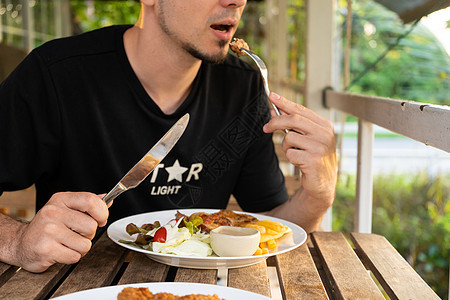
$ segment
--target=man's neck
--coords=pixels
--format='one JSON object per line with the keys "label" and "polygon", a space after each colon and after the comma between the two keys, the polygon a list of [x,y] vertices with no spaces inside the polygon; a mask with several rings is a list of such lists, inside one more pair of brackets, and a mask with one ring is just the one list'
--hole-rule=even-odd
{"label": "man's neck", "polygon": [[201,65],[201,61],[194,58],[183,50],[176,47],[172,47],[164,41],[164,37],[157,33],[148,31],[143,27],[134,26],[126,31],[124,35],[124,40],[125,50],[131,65],[139,80],[151,98],[165,114],[173,114],[177,109],[185,100],[191,91],[193,83]]}

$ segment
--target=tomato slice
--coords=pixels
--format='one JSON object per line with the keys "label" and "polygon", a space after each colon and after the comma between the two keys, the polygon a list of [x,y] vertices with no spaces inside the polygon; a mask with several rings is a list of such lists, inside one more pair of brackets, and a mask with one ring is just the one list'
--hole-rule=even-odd
{"label": "tomato slice", "polygon": [[165,227],[161,227],[155,232],[154,237],[154,242],[164,243],[166,242],[167,234],[167,229]]}

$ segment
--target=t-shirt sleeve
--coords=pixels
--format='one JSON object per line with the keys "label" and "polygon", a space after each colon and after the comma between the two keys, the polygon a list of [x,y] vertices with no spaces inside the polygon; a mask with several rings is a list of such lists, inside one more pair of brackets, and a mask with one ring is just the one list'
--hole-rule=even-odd
{"label": "t-shirt sleeve", "polygon": [[9,191],[27,188],[38,180],[40,176],[45,176],[47,170],[55,167],[55,160],[58,156],[58,139],[60,128],[60,123],[56,98],[47,66],[42,58],[34,51],[28,55],[25,59],[0,85],[0,194],[4,191]]}

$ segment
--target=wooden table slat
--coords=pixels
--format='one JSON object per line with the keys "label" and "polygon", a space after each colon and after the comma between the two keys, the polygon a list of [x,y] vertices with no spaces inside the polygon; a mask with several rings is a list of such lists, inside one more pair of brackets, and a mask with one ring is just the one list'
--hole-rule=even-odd
{"label": "wooden table slat", "polygon": [[44,299],[48,298],[48,295],[55,285],[64,275],[70,268],[70,266],[61,264],[54,264],[47,271],[39,274],[29,272],[22,269],[15,273],[0,289],[0,299],[19,299],[23,300],[30,299]]}
{"label": "wooden table slat", "polygon": [[385,237],[375,234],[353,233],[350,236],[363,262],[367,268],[371,270],[386,292],[391,299],[440,299],[438,296],[414,270],[408,263],[386,239]]}
{"label": "wooden table slat", "polygon": [[[326,272],[321,263],[321,260],[316,250],[312,244],[312,242],[308,244],[308,249],[312,257],[315,264],[325,291],[326,291],[327,296],[334,295],[334,290],[328,275],[327,276]],[[331,299],[336,299],[333,297],[328,297]]]}
{"label": "wooden table slat", "polygon": [[83,257],[75,268],[61,286],[57,290],[53,296],[55,297],[83,290],[101,287],[109,285],[120,268],[127,251],[124,247],[121,247],[110,240],[107,234],[103,234],[93,246],[86,256]]}
{"label": "wooden table slat", "polygon": [[217,280],[217,269],[193,269],[183,268],[179,267],[175,277],[174,282],[188,282],[195,283],[212,284],[216,284]]}
{"label": "wooden table slat", "polygon": [[[328,298],[322,284],[320,277],[308,248],[306,243],[294,250],[277,256],[277,270],[279,275],[280,285],[282,288],[282,293],[286,300],[317,299],[328,299]],[[293,268],[293,262],[297,263]]]}
{"label": "wooden table slat", "polygon": [[228,286],[252,292],[266,296],[271,297],[270,285],[269,280],[267,266],[266,261],[261,261],[263,262],[246,267],[230,269],[228,271]]}
{"label": "wooden table slat", "polygon": [[155,261],[148,258],[145,254],[134,252],[130,252],[131,256],[131,259],[125,271],[119,280],[118,285],[125,284],[137,283],[148,282],[164,282],[168,272],[169,266]]}
{"label": "wooden table slat", "polygon": [[12,277],[18,268],[19,267],[11,266],[11,265],[0,262],[0,287]]}
{"label": "wooden table slat", "polygon": [[377,299],[384,300],[384,297],[353,250],[350,246],[342,233],[336,232],[316,232],[311,235],[313,243],[321,259],[325,271],[330,278],[337,297],[343,299]]}

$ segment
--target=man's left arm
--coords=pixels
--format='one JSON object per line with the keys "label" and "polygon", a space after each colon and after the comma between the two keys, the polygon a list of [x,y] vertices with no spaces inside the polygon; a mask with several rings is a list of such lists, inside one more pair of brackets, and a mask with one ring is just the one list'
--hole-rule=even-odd
{"label": "man's left arm", "polygon": [[270,99],[282,113],[279,117],[272,110],[272,118],[263,128],[264,132],[269,133],[278,130],[289,129],[282,142],[282,148],[290,162],[301,170],[301,185],[296,193],[286,202],[271,210],[266,214],[294,222],[309,232],[317,230],[325,213],[334,201],[337,178],[337,163],[334,131],[332,123],[309,109],[286,99],[271,92]]}

